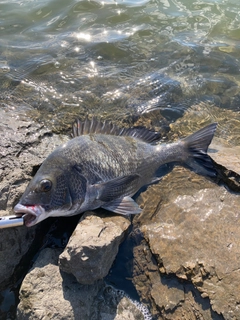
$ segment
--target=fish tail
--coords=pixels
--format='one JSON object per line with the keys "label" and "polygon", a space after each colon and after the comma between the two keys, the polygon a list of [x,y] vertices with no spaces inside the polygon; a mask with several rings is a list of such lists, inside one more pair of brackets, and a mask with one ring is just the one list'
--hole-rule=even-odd
{"label": "fish tail", "polygon": [[212,140],[217,127],[217,123],[213,123],[205,127],[194,133],[182,140],[184,143],[188,156],[185,163],[192,168],[198,173],[210,176],[216,176],[217,174],[216,170],[214,166],[214,163],[210,156],[207,154],[208,148]]}

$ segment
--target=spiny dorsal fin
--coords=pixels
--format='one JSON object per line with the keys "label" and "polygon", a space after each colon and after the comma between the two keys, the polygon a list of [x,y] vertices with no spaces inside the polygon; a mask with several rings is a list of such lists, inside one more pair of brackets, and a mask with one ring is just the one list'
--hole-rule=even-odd
{"label": "spiny dorsal fin", "polygon": [[145,142],[152,143],[159,140],[161,137],[160,133],[149,130],[144,127],[136,126],[138,127],[124,128],[120,128],[112,123],[107,121],[101,122],[94,116],[90,121],[87,117],[83,122],[78,119],[73,123],[72,129],[72,133],[73,137],[90,134],[104,134],[120,136],[131,136],[137,139],[141,140]]}

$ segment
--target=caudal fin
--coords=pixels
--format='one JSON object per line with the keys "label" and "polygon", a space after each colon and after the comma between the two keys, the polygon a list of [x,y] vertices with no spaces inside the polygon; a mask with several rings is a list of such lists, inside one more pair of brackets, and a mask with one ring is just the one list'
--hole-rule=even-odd
{"label": "caudal fin", "polygon": [[186,137],[183,141],[187,150],[188,154],[188,158],[186,164],[193,168],[199,173],[214,176],[216,175],[216,171],[214,167],[214,164],[211,158],[207,153],[208,148],[212,140],[217,127],[217,123],[213,123]]}

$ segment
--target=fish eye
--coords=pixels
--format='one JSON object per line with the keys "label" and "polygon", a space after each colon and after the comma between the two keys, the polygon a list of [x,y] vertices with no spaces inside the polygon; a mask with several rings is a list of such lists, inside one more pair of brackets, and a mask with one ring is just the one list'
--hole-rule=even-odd
{"label": "fish eye", "polygon": [[40,184],[40,191],[45,192],[47,192],[51,190],[52,186],[52,182],[49,180],[45,179],[41,181]]}

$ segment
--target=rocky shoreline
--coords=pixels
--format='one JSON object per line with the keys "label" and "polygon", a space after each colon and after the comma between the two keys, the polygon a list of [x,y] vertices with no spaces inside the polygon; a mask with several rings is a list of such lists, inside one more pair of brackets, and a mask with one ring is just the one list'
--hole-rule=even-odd
{"label": "rocky shoreline", "polygon": [[[141,193],[137,200],[144,211],[133,219],[131,235],[142,234],[141,240],[133,249],[133,282],[142,303],[135,302],[125,293],[109,285],[104,279],[110,270],[118,251],[119,246],[129,232],[131,221],[125,217],[106,214],[107,211],[87,212],[82,216],[65,249],[46,248],[42,250],[22,282],[19,294],[20,301],[17,308],[17,319],[119,319],[240,319],[239,303],[240,299],[239,288],[240,226],[238,225],[240,210],[239,186],[240,160],[238,143],[240,135],[228,121],[229,131],[233,137],[231,141],[215,138],[210,148],[210,155],[219,165],[219,182],[236,192],[230,192],[223,186],[181,167],[176,167],[161,179],[159,183],[148,187],[146,191]],[[67,136],[56,135],[39,124],[33,124],[29,119],[17,118],[1,109],[1,125],[5,138],[0,143],[0,188],[1,192],[0,203],[1,215],[9,215],[14,205],[41,163],[54,148],[68,139]],[[31,228],[20,227],[0,230],[0,273],[1,279],[0,286],[2,293],[14,281],[13,277],[15,269],[27,254],[38,232],[38,226]],[[196,105],[171,127],[169,139],[186,135],[209,121],[202,105],[200,116]],[[226,116],[219,108],[219,119],[211,119],[221,123]],[[12,319],[8,312],[2,312],[2,319]],[[234,120],[240,121],[240,115],[234,112]],[[150,314],[144,304],[150,308]]]}

